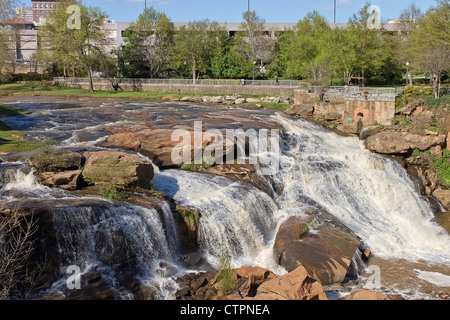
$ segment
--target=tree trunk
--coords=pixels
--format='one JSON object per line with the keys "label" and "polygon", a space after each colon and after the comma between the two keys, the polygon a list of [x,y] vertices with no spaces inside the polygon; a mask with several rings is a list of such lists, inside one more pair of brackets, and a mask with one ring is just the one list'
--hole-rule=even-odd
{"label": "tree trunk", "polygon": [[437,80],[437,86],[436,95],[436,99],[440,99],[440,92],[441,78],[439,73]]}
{"label": "tree trunk", "polygon": [[194,59],[192,67],[193,77],[193,84],[196,84],[196,63],[195,59]]}
{"label": "tree trunk", "polygon": [[94,92],[94,89],[92,76],[90,66],[88,69],[89,86],[89,92]]}
{"label": "tree trunk", "polygon": [[363,67],[362,72],[362,86],[364,89],[365,85],[365,72]]}

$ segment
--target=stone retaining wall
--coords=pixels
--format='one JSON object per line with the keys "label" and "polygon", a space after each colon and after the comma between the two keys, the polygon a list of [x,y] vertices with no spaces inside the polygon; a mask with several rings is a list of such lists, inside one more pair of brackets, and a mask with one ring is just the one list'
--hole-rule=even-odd
{"label": "stone retaining wall", "polygon": [[[171,92],[175,93],[180,92],[181,95],[188,93],[218,94],[225,95],[247,94],[252,95],[271,95],[286,96],[294,94],[295,87],[275,86],[262,86],[242,85],[244,86],[236,85],[195,85],[187,84],[189,85],[167,84],[140,84],[124,83],[119,86],[125,91],[138,91],[161,92]],[[99,82],[94,84],[94,90],[105,91],[109,91],[113,90],[110,82]],[[89,89],[89,83],[73,83],[67,82],[65,83],[59,83],[62,85],[87,89]]]}
{"label": "stone retaining wall", "polygon": [[[339,112],[346,131],[356,132],[358,119],[360,114],[364,126],[370,125],[376,122],[385,125],[391,125],[395,117],[395,95],[376,94],[360,95],[352,93],[343,97],[328,97],[329,100],[317,93],[312,93],[307,90],[294,90],[294,102],[296,105],[311,106],[314,113],[321,113],[325,115],[323,111],[331,113]],[[340,100],[341,104],[331,103],[332,98],[336,98],[336,101]],[[344,108],[338,110],[335,106],[339,106],[344,103]]]}

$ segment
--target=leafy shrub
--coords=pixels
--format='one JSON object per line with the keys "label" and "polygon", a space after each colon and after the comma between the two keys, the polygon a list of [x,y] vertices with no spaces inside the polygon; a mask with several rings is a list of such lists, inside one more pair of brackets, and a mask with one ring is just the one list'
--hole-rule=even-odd
{"label": "leafy shrub", "polygon": [[54,168],[61,165],[60,161],[62,161],[61,155],[68,152],[67,150],[58,149],[53,145],[49,142],[41,147],[35,150],[30,154],[29,159],[32,165],[38,172],[42,172],[53,171]]}
{"label": "leafy shrub", "polygon": [[431,87],[424,87],[426,88],[422,88],[421,93],[423,95],[432,95],[433,93],[433,91]]}
{"label": "leafy shrub", "polygon": [[115,158],[111,157],[105,157],[93,167],[89,171],[88,175],[83,177],[87,183],[98,185],[100,189],[100,194],[106,197],[114,199],[124,199],[124,193],[122,192],[125,187],[133,182],[130,173],[133,163],[127,161],[117,162]]}
{"label": "leafy shrub", "polygon": [[419,89],[416,87],[415,87],[411,84],[407,85],[403,90],[403,94],[408,95],[418,95],[419,93]]}
{"label": "leafy shrub", "polygon": [[420,150],[416,148],[416,150],[415,148],[411,156],[415,157],[413,156],[419,156],[420,154]]}
{"label": "leafy shrub", "polygon": [[235,289],[236,285],[235,277],[234,275],[234,271],[231,267],[231,259],[225,252],[220,256],[218,270],[217,281],[219,285],[219,290],[225,295],[231,292]]}
{"label": "leafy shrub", "polygon": [[450,188],[450,151],[444,149],[442,157],[433,159],[433,165],[435,169],[438,176],[439,183],[447,188]]}

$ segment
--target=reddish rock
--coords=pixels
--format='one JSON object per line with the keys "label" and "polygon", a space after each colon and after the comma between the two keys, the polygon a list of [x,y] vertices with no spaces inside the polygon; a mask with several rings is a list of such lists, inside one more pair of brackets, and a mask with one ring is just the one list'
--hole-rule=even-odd
{"label": "reddish rock", "polygon": [[305,231],[306,224],[296,217],[291,217],[286,222],[281,225],[277,234],[274,246],[274,253],[280,264],[288,271],[292,271],[301,266],[305,268],[311,277],[319,281],[323,285],[338,283],[344,281],[352,261],[353,256],[357,252],[359,245],[359,240],[351,234],[335,227],[324,225],[317,227],[314,233]]}
{"label": "reddish rock", "polygon": [[51,187],[55,187],[66,190],[76,190],[80,180],[81,170],[72,170],[74,171],[52,172],[44,172],[35,174],[39,180],[40,179],[42,184]]}
{"label": "reddish rock", "polygon": [[406,153],[410,150],[418,149],[424,151],[436,146],[444,146],[446,141],[446,135],[430,136],[424,136],[416,134],[395,132],[382,132],[368,137],[365,141],[366,148],[377,153],[388,154],[402,154]]}
{"label": "reddish rock", "polygon": [[328,300],[324,291],[320,283],[308,276],[307,270],[303,267],[298,267],[297,269],[285,275],[265,282],[260,285],[257,290],[257,295],[252,299],[257,300]]}
{"label": "reddish rock", "polygon": [[374,292],[364,289],[355,289],[348,295],[343,299],[346,300],[390,300],[383,294],[378,292]]}

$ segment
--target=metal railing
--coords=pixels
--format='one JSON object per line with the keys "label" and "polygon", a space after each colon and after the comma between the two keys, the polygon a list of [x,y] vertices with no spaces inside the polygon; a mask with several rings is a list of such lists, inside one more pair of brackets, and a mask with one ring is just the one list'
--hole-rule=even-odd
{"label": "metal railing", "polygon": [[[299,87],[301,83],[297,80],[248,80],[244,79],[240,80],[232,79],[231,80],[225,79],[199,79],[194,81],[193,79],[160,79],[138,78],[122,78],[118,80],[122,84],[131,84],[140,85],[144,84],[161,85],[198,85],[221,86],[253,85],[256,86],[277,86],[293,88]],[[54,83],[81,84],[89,84],[89,78],[58,77],[54,77]],[[110,80],[106,78],[92,78],[93,84],[99,84],[103,83],[106,84],[110,83]]]}
{"label": "metal railing", "polygon": [[[326,96],[334,98],[342,98],[354,95],[358,96],[363,95],[394,96],[403,93],[404,87],[369,87],[347,86],[325,86],[325,87],[314,85],[296,80],[258,80],[236,79],[198,79],[194,81],[193,79],[160,79],[138,78],[122,78],[117,80],[122,84],[145,85],[196,85],[219,86],[265,86],[269,87],[277,86],[287,88],[292,88],[306,90],[311,93],[315,93],[319,94],[324,92]],[[89,78],[59,77],[54,77],[54,83],[67,84],[89,84]],[[111,84],[110,80],[106,78],[93,77],[92,80],[94,84]],[[419,93],[430,92],[434,92],[434,87],[416,86],[415,87]],[[450,95],[450,87],[443,86],[441,89],[442,94],[446,95]]]}

